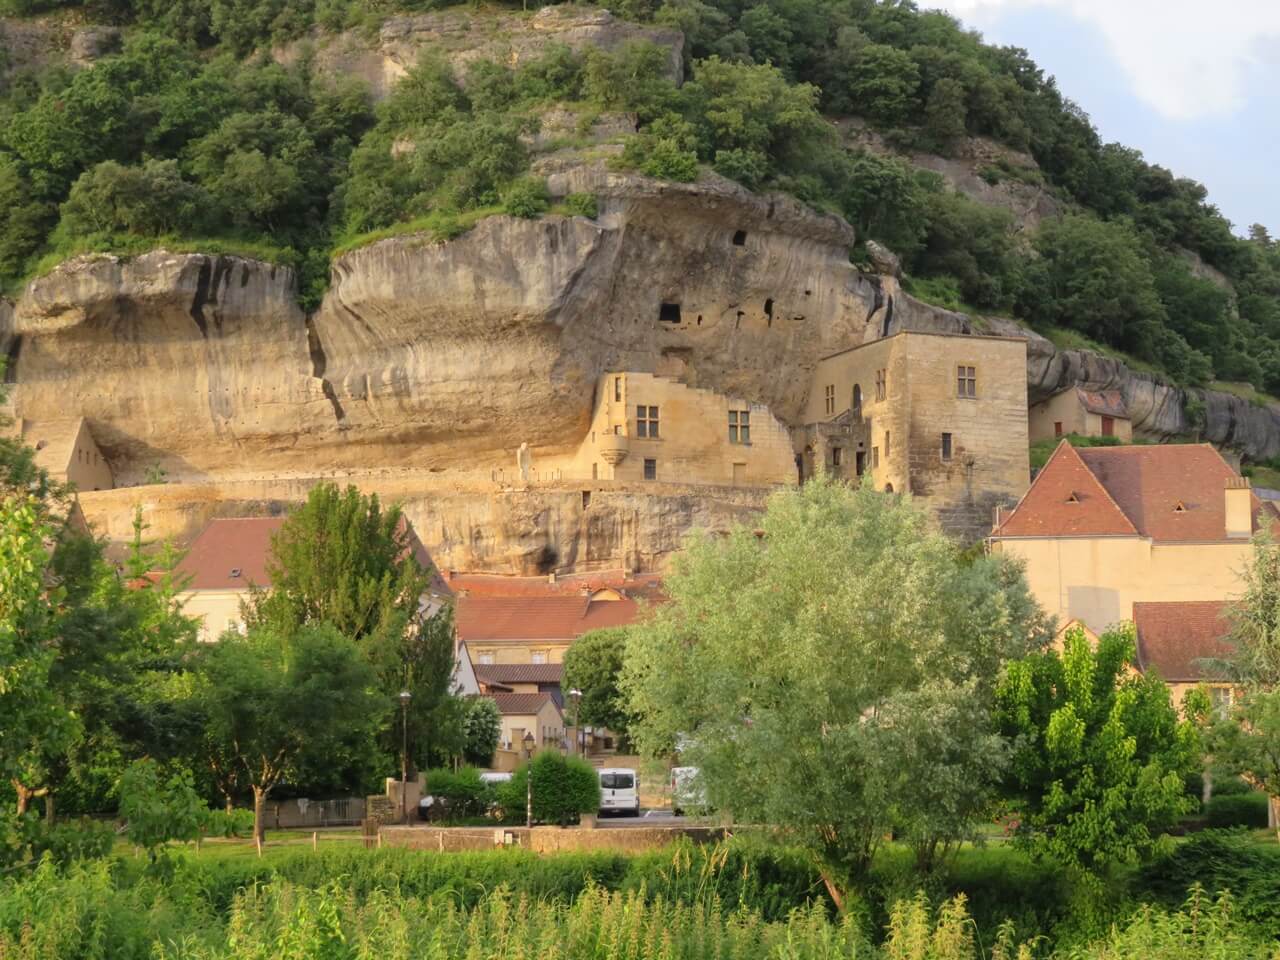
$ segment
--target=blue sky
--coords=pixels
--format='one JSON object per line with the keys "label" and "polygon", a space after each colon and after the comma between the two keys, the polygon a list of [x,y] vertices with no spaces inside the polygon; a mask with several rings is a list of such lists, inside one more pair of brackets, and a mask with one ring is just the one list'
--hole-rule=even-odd
{"label": "blue sky", "polygon": [[1024,47],[1046,72],[1057,77],[1059,88],[1088,112],[1105,140],[1115,140],[1142,151],[1147,160],[1204,183],[1213,201],[1242,233],[1253,222],[1263,222],[1274,236],[1280,235],[1280,0],[1067,0],[920,0],[921,8],[943,8],[983,34],[987,42]]}

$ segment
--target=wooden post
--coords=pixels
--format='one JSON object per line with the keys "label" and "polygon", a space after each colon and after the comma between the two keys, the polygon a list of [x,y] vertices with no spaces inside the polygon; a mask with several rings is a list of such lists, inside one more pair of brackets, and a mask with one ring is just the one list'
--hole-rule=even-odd
{"label": "wooden post", "polygon": [[316,851],[318,848],[318,831],[313,831],[312,840],[313,851]]}
{"label": "wooden post", "polygon": [[377,836],[377,849],[381,850],[382,846],[382,838],[381,831],[379,828]]}

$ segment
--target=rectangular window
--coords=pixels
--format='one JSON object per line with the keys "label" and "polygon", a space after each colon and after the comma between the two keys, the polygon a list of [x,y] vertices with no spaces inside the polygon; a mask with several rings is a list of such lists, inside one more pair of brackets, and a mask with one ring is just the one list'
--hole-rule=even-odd
{"label": "rectangular window", "polygon": [[537,665],[547,664],[549,662],[548,657],[549,655],[547,650],[535,650],[531,652],[531,663]]}
{"label": "rectangular window", "polygon": [[887,395],[887,369],[880,369],[876,371],[876,384],[875,388],[876,396],[876,400],[881,401],[885,400]]}
{"label": "rectangular window", "polygon": [[880,464],[879,447],[872,446],[872,469],[878,469]]}
{"label": "rectangular window", "polygon": [[835,385],[827,385],[825,388],[825,411],[827,415],[832,415],[835,411]]}
{"label": "rectangular window", "polygon": [[832,466],[839,467],[842,463],[842,448],[838,447],[832,447]]}
{"label": "rectangular window", "polygon": [[952,434],[945,432],[941,434],[941,460],[948,461],[952,459]]}
{"label": "rectangular window", "polygon": [[477,658],[477,663],[485,665],[491,665],[495,663],[495,656],[493,651],[479,651]]}
{"label": "rectangular window", "polygon": [[652,480],[656,479],[656,459],[645,458],[643,467],[644,473],[644,479],[648,480]]}
{"label": "rectangular window", "polygon": [[1220,687],[1216,686],[1210,688],[1209,692],[1213,709],[1218,719],[1225,719],[1229,716],[1233,698],[1231,687]]}
{"label": "rectangular window", "polygon": [[886,461],[891,457],[891,441],[890,432],[886,431],[884,435],[884,448]]}
{"label": "rectangular window", "polygon": [[857,451],[855,454],[855,472],[856,476],[861,477],[865,473],[866,465],[866,455],[865,451]]}
{"label": "rectangular window", "polygon": [[614,386],[615,402],[622,402],[622,377],[617,375],[614,379]]}
{"label": "rectangular window", "polygon": [[962,398],[976,398],[976,367],[962,365],[957,367],[957,397]]}
{"label": "rectangular window", "polygon": [[729,410],[728,415],[729,442],[735,444],[750,444],[750,432],[749,411],[741,411]]}
{"label": "rectangular window", "polygon": [[637,437],[655,439],[659,438],[659,406],[652,406],[638,405],[636,409],[637,413]]}

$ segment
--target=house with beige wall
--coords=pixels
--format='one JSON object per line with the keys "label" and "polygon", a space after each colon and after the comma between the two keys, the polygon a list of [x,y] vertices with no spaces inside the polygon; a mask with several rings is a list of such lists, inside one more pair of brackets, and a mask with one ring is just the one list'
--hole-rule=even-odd
{"label": "house with beige wall", "polygon": [[1249,486],[1209,444],[1120,446],[1076,449],[1063,440],[1015,509],[999,518],[989,540],[990,549],[1023,561],[1030,590],[1045,610],[1063,622],[1075,618],[1097,633],[1116,623],[1135,620],[1135,604],[1227,600],[1240,593],[1254,533],[1277,516],[1275,509],[1254,496]]}
{"label": "house with beige wall", "polygon": [[913,493],[935,512],[945,529],[976,540],[989,531],[994,507],[1013,504],[1026,490],[1030,479],[1026,385],[1026,343],[1022,339],[906,331],[827,356],[818,362],[811,381],[803,427],[793,433],[803,478],[822,471],[849,481],[867,477],[878,490]]}
{"label": "house with beige wall", "polygon": [[243,630],[242,604],[248,601],[253,588],[268,589],[271,585],[267,567],[272,537],[284,523],[284,517],[226,518],[212,520],[192,543],[175,570],[175,580],[182,588],[178,596],[185,614],[199,620],[198,637],[201,642],[215,642],[228,630]]}
{"label": "house with beige wall", "polygon": [[585,595],[517,596],[477,596],[463,594],[456,599],[455,622],[458,646],[465,646],[479,677],[487,666],[507,664],[562,664],[565,652],[578,637],[592,630],[627,625],[636,621],[643,612],[635,600],[606,587]]}
{"label": "house with beige wall", "polygon": [[766,406],[685,385],[672,378],[634,372],[610,372],[598,379],[590,426],[576,454],[562,462],[552,458],[544,468],[577,479],[606,479],[638,482],[657,481],[764,486],[797,483],[790,434]]}
{"label": "house with beige wall", "polygon": [[1125,443],[1132,441],[1132,423],[1122,393],[1118,390],[1093,391],[1073,386],[1031,407],[1029,413],[1029,430],[1031,442],[1057,438],[1071,434],[1100,437],[1114,437]]}
{"label": "house with beige wall", "polygon": [[1174,704],[1179,706],[1188,692],[1203,684],[1220,716],[1227,714],[1235,695],[1235,685],[1223,679],[1222,672],[1214,668],[1214,662],[1229,659],[1234,651],[1227,639],[1231,629],[1228,601],[1206,601],[1134,602],[1133,617],[1137,646],[1137,666],[1145,673],[1153,672],[1169,685]]}
{"label": "house with beige wall", "polygon": [[10,429],[13,435],[35,451],[34,462],[56,481],[73,485],[78,491],[110,490],[114,487],[113,475],[109,464],[99,448],[88,423],[82,417],[62,420],[34,421],[26,419],[15,419]]}
{"label": "house with beige wall", "polygon": [[[498,708],[502,720],[497,754],[515,754],[515,759],[527,757],[546,749],[567,750],[566,733],[562,711],[550,695],[543,693],[489,693]],[[525,735],[533,734],[533,747],[530,751],[525,743]]]}

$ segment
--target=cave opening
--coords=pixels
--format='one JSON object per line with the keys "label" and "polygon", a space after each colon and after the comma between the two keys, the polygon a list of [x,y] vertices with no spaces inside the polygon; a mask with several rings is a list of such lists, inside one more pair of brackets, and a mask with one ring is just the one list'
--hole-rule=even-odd
{"label": "cave opening", "polygon": [[659,322],[677,324],[681,323],[681,308],[679,303],[662,302],[660,306],[659,315]]}
{"label": "cave opening", "polygon": [[732,243],[736,246],[744,246],[747,235],[745,230],[737,230],[733,236]]}

